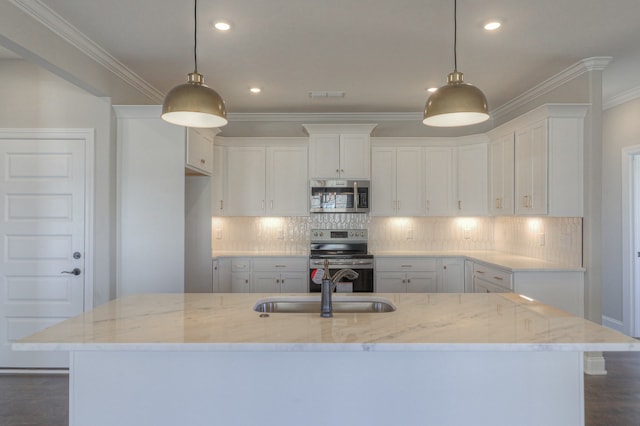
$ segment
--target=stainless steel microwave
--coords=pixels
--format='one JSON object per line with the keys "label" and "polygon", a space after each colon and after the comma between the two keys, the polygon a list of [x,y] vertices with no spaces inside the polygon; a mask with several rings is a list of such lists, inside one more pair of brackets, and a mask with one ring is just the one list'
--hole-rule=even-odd
{"label": "stainless steel microwave", "polygon": [[310,180],[310,213],[368,213],[370,204],[370,181],[354,180]]}

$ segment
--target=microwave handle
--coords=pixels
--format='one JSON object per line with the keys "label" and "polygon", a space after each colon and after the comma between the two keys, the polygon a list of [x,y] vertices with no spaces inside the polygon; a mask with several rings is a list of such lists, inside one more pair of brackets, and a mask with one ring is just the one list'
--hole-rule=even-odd
{"label": "microwave handle", "polygon": [[356,211],[357,211],[359,207],[358,202],[359,197],[358,190],[358,186],[357,182],[354,182],[354,207]]}

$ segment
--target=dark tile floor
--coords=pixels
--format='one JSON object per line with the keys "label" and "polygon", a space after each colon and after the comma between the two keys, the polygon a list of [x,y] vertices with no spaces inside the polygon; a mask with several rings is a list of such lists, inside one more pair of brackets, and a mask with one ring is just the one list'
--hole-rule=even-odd
{"label": "dark tile floor", "polygon": [[[606,365],[608,372],[607,376],[585,376],[585,408],[586,426],[640,426],[640,353],[630,353],[605,353]],[[0,375],[0,426],[68,426],[68,375],[21,375],[11,374],[9,375]]]}

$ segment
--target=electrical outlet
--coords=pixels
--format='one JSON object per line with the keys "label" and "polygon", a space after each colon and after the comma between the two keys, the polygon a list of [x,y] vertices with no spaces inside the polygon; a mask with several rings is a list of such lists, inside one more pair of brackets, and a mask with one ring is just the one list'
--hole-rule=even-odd
{"label": "electrical outlet", "polygon": [[408,240],[412,240],[413,238],[413,230],[410,228],[409,227],[406,231],[406,239]]}
{"label": "electrical outlet", "polygon": [[284,240],[284,228],[279,228],[278,231],[278,239],[283,240]]}
{"label": "electrical outlet", "polygon": [[217,240],[221,240],[222,238],[222,229],[219,228],[215,230],[215,237]]}
{"label": "electrical outlet", "polygon": [[544,233],[540,233],[539,235],[538,233],[538,245],[541,246],[545,246],[546,240],[546,238]]}

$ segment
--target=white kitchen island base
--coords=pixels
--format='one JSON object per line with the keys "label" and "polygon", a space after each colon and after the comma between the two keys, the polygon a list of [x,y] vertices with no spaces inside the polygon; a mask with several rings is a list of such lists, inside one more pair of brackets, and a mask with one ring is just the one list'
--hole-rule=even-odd
{"label": "white kitchen island base", "polygon": [[361,347],[352,351],[315,351],[308,347],[299,351],[182,351],[76,351],[71,353],[70,388],[70,426],[208,425],[386,425],[523,425],[567,426],[584,424],[584,406],[582,353],[557,351],[366,351]]}

